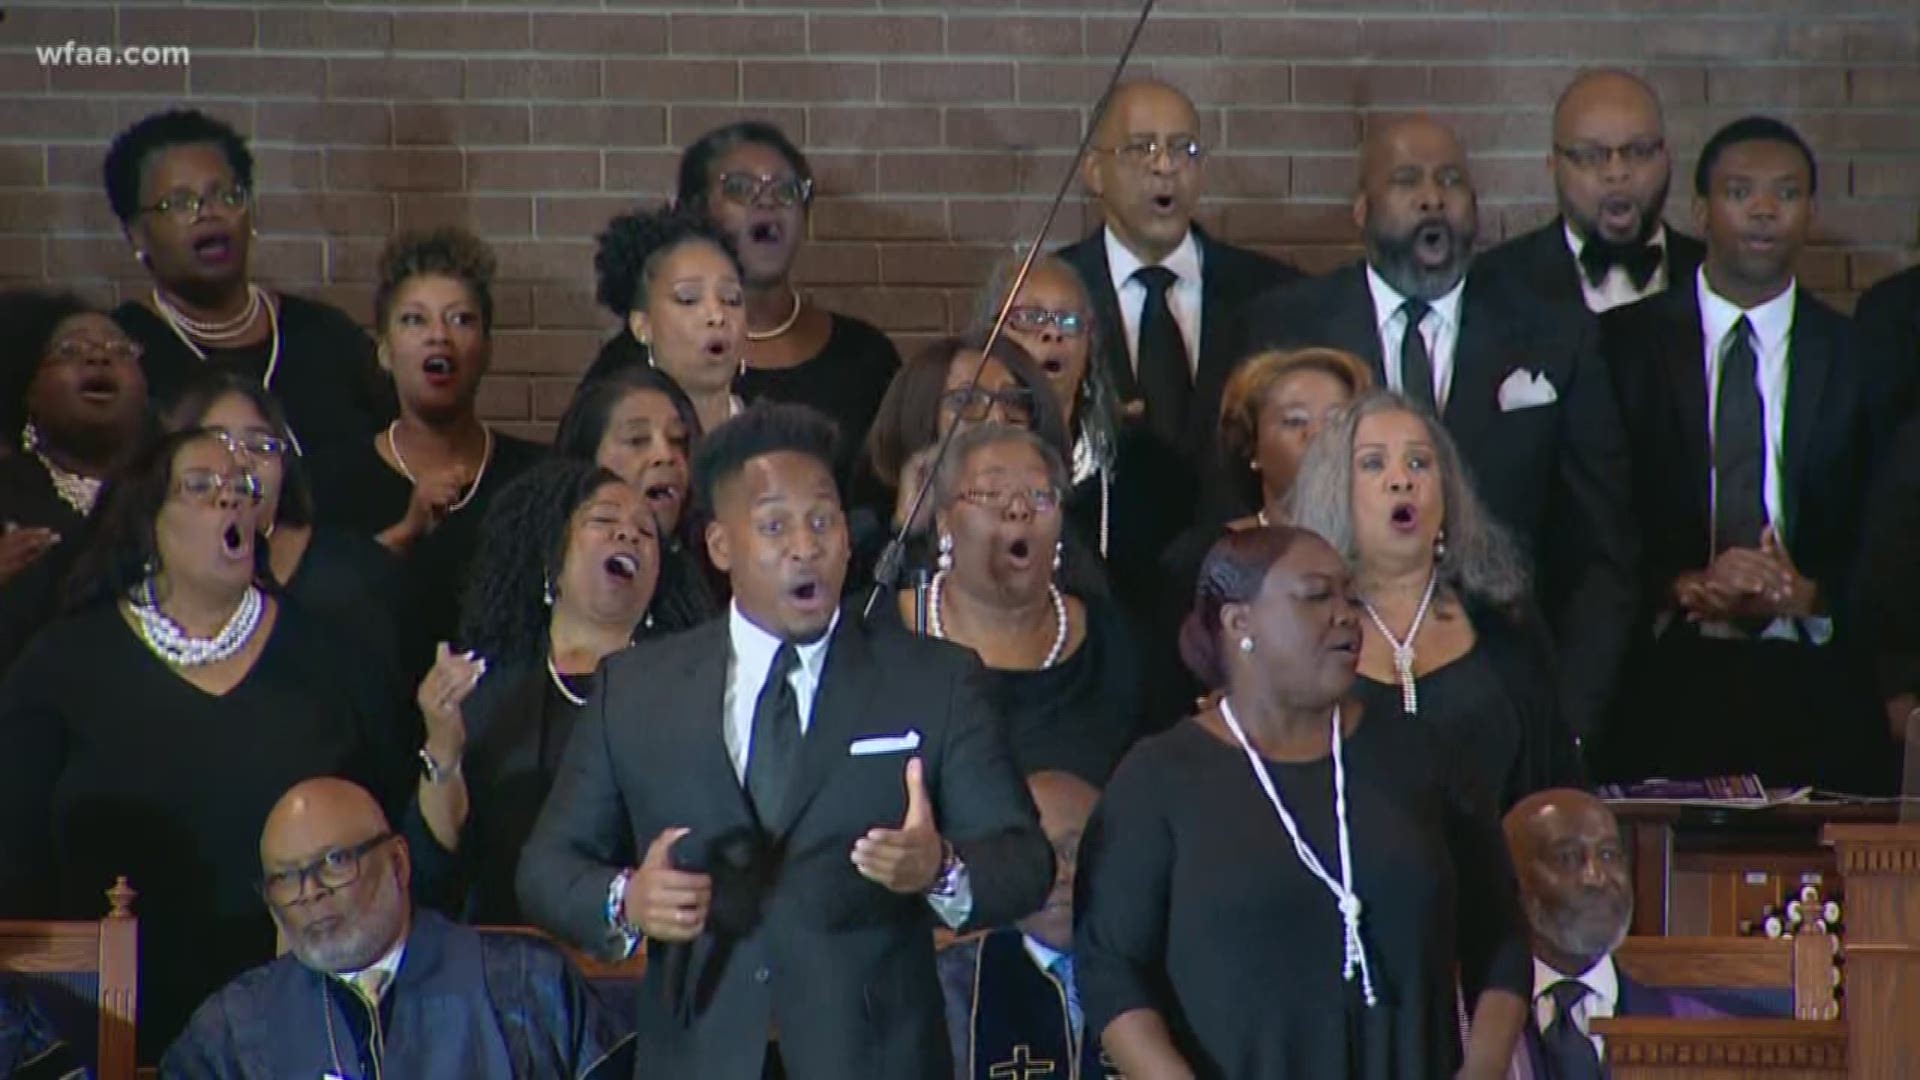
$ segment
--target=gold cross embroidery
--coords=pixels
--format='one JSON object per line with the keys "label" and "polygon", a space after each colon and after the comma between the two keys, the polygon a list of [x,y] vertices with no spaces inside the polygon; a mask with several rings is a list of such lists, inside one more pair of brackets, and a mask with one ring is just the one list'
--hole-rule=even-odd
{"label": "gold cross embroidery", "polygon": [[1028,1045],[1021,1044],[1014,1047],[1012,1060],[993,1065],[989,1071],[989,1080],[1037,1080],[1055,1075],[1056,1064],[1050,1060],[1032,1058]]}

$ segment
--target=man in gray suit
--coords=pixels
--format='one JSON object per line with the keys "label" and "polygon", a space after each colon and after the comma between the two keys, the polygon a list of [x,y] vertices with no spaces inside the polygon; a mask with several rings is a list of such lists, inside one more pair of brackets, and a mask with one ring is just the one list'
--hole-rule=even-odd
{"label": "man in gray suit", "polygon": [[712,562],[729,576],[734,597],[727,615],[686,633],[647,643],[609,658],[520,864],[517,883],[523,907],[538,924],[580,945],[617,953],[644,939],[649,964],[640,999],[638,1059],[651,1074],[729,1080],[858,1076],[932,1078],[952,1075],[931,933],[936,920],[958,932],[1008,923],[1041,906],[1052,880],[1052,852],[981,687],[982,668],[973,654],[927,638],[865,627],[839,609],[849,541],[832,470],[832,427],[804,407],[761,405],[707,435],[695,457],[695,500],[713,519],[705,534]]}

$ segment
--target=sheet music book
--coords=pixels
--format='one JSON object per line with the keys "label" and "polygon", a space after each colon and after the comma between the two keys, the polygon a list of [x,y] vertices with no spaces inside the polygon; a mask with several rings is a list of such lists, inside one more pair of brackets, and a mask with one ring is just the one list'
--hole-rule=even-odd
{"label": "sheet music book", "polygon": [[1720,808],[1759,809],[1786,804],[1807,802],[1814,791],[1811,787],[1788,787],[1766,788],[1756,774],[1679,780],[1659,778],[1624,784],[1602,784],[1596,791],[1601,800],[1613,803],[1648,803],[1708,806]]}

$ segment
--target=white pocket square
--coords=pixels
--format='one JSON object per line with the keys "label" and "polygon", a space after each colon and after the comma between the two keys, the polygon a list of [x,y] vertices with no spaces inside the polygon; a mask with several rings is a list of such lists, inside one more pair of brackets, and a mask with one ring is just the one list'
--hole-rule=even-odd
{"label": "white pocket square", "polygon": [[1501,411],[1508,412],[1547,405],[1557,401],[1557,392],[1551,381],[1542,373],[1515,368],[1499,387],[1498,402]]}
{"label": "white pocket square", "polygon": [[899,735],[870,737],[857,740],[851,743],[849,749],[849,756],[863,756],[894,753],[910,752],[918,749],[921,743],[921,734],[916,728]]}

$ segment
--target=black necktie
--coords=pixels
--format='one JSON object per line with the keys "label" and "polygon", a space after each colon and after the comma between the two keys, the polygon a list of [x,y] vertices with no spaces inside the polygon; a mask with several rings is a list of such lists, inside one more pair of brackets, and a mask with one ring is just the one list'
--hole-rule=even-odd
{"label": "black necktie", "polygon": [[798,651],[792,643],[781,643],[756,701],[746,775],[747,791],[764,830],[771,832],[778,827],[798,757],[801,735],[798,702],[789,677],[799,662]]}
{"label": "black necktie", "polygon": [[1626,272],[1636,291],[1644,291],[1660,267],[1663,257],[1663,246],[1651,243],[1612,243],[1597,239],[1589,239],[1583,246],[1579,256],[1579,263],[1590,286],[1596,289],[1600,288],[1611,269],[1617,265]]}
{"label": "black necktie", "polygon": [[1757,548],[1767,518],[1763,493],[1765,444],[1762,399],[1756,383],[1757,358],[1751,322],[1744,315],[1723,340],[1712,447],[1714,472],[1713,551],[1715,555],[1732,547]]}
{"label": "black necktie", "polygon": [[1431,359],[1420,326],[1431,309],[1425,301],[1411,297],[1403,303],[1400,309],[1405,323],[1400,353],[1401,392],[1410,400],[1425,407],[1431,413],[1438,414]]}
{"label": "black necktie", "polygon": [[1137,356],[1137,379],[1145,399],[1149,427],[1165,442],[1178,444],[1192,395],[1192,369],[1182,331],[1168,303],[1168,292],[1178,279],[1174,272],[1162,266],[1146,266],[1135,271],[1132,277],[1147,289],[1140,317]]}
{"label": "black necktie", "polygon": [[1583,982],[1569,979],[1557,982],[1548,989],[1556,1011],[1542,1034],[1542,1044],[1551,1080],[1600,1080],[1604,1075],[1596,1050],[1588,1036],[1581,1031],[1572,1014],[1576,1005],[1591,992]]}

